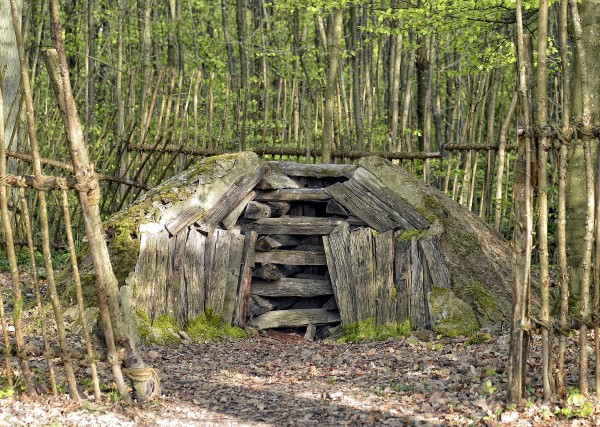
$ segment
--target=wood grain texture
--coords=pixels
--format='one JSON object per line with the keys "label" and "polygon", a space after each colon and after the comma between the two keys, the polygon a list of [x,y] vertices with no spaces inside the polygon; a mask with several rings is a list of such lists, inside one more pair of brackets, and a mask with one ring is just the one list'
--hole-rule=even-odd
{"label": "wood grain texture", "polygon": [[280,310],[270,311],[252,319],[252,325],[259,329],[264,329],[284,327],[302,327],[311,324],[317,325],[335,323],[341,320],[339,312],[330,311],[323,309],[291,309],[289,310]]}
{"label": "wood grain texture", "polygon": [[312,297],[333,294],[333,289],[330,280],[290,278],[283,278],[279,280],[271,281],[255,280],[251,286],[251,294],[266,297],[294,296],[301,297]]}

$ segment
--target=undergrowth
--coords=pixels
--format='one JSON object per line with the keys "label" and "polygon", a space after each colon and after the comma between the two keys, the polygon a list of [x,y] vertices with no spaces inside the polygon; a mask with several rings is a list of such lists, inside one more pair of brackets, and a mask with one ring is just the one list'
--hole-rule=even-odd
{"label": "undergrowth", "polygon": [[187,334],[194,340],[209,340],[227,337],[236,339],[241,338],[247,338],[246,332],[242,329],[236,326],[232,326],[228,323],[222,323],[220,315],[207,310],[198,317],[188,322],[186,329]]}

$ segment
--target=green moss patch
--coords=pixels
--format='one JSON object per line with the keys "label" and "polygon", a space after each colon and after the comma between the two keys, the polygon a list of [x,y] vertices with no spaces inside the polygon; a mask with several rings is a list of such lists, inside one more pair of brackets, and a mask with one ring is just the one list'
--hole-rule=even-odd
{"label": "green moss patch", "polygon": [[402,323],[387,325],[376,325],[373,318],[370,318],[360,322],[342,325],[343,336],[338,340],[342,342],[359,342],[367,339],[377,341],[384,341],[390,338],[397,339],[401,337],[405,337],[411,335],[411,326],[408,320]]}
{"label": "green moss patch", "polygon": [[431,316],[433,329],[437,332],[452,338],[456,338],[462,336],[469,336],[479,329],[479,325],[476,317],[470,305],[457,297],[452,290],[434,286],[428,296],[429,311]]}
{"label": "green moss patch", "polygon": [[186,332],[193,340],[210,340],[219,339],[225,337],[236,339],[243,339],[247,338],[246,332],[241,328],[225,323],[225,324],[221,322],[221,316],[210,311],[210,310],[203,313],[198,317],[188,322],[186,326]]}
{"label": "green moss patch", "polygon": [[476,311],[493,323],[497,323],[502,321],[502,311],[498,306],[494,297],[488,293],[488,292],[482,284],[478,282],[472,281],[467,291],[471,303]]}
{"label": "green moss patch", "polygon": [[141,339],[145,342],[151,344],[155,344],[160,346],[173,345],[180,343],[182,339],[177,332],[179,328],[175,319],[173,316],[165,315],[160,316],[152,322],[151,322],[147,313],[140,309],[136,309],[136,313],[139,326],[139,331]]}

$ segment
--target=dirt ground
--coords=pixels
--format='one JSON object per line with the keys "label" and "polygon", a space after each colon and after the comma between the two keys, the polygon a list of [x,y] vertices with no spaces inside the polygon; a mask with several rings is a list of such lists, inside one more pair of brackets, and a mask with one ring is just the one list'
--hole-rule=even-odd
{"label": "dirt ground", "polygon": [[[142,349],[146,359],[161,373],[163,396],[157,401],[126,406],[119,402],[100,405],[88,402],[79,408],[66,398],[39,397],[25,399],[5,398],[0,400],[0,426],[315,426],[414,425],[431,426],[464,425],[542,426],[549,425],[600,425],[600,405],[594,404],[592,415],[582,418],[557,415],[555,411],[567,408],[567,403],[543,403],[538,396],[536,341],[529,373],[535,378],[527,391],[528,399],[518,406],[505,405],[506,379],[505,366],[508,343],[507,335],[496,337],[490,342],[468,345],[466,341],[428,337],[350,344],[305,341],[298,335],[290,333],[273,333],[265,336],[254,336],[247,340],[224,340],[162,348],[150,347]],[[577,371],[569,372],[570,384],[576,384]],[[580,407],[573,406],[571,411],[574,415]]]}

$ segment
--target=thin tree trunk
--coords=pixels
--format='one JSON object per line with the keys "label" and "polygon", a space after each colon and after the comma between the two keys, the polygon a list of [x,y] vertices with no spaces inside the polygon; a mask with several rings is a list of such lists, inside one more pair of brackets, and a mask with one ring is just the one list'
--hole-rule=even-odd
{"label": "thin tree trunk", "polygon": [[331,153],[334,142],[334,116],[337,80],[340,57],[343,20],[343,9],[335,9],[333,12],[333,19],[331,31],[329,54],[329,65],[327,73],[324,118],[324,123],[322,145],[322,163],[331,163]]}

